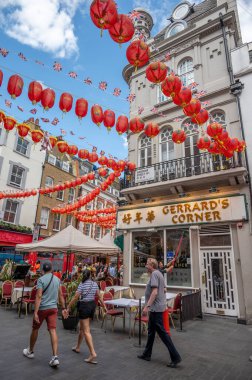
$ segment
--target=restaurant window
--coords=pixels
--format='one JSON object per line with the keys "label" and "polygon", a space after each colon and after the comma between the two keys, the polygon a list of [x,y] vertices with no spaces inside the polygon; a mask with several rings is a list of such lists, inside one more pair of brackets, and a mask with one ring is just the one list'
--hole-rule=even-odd
{"label": "restaurant window", "polygon": [[18,209],[19,205],[19,203],[15,201],[9,200],[7,200],[4,212],[4,215],[3,220],[6,222],[11,223],[15,223]]}
{"label": "restaurant window", "polygon": [[53,230],[56,231],[60,231],[61,217],[61,215],[60,214],[56,214],[54,215],[53,226]]}
{"label": "restaurant window", "polygon": [[49,215],[50,211],[48,208],[42,207],[41,212],[40,220],[41,228],[46,229],[48,228]]}
{"label": "restaurant window", "polygon": [[189,229],[167,229],[166,232],[166,256],[167,262],[171,261],[174,257],[179,248],[179,254],[172,271],[166,275],[167,277],[167,286],[177,286],[190,287],[192,286],[191,275],[191,257],[190,246]]}
{"label": "restaurant window", "polygon": [[158,261],[163,261],[164,257],[163,252],[163,231],[151,232],[144,231],[140,232],[132,232],[132,242],[133,246],[131,270],[131,282],[136,283],[147,284],[149,277],[146,268],[145,268],[148,258],[154,258]]}

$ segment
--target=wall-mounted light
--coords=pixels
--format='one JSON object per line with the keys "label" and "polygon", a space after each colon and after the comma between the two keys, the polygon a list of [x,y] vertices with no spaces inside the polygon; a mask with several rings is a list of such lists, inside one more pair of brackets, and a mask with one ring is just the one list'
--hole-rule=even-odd
{"label": "wall-mounted light", "polygon": [[209,189],[209,193],[215,193],[220,191],[214,186],[213,186]]}

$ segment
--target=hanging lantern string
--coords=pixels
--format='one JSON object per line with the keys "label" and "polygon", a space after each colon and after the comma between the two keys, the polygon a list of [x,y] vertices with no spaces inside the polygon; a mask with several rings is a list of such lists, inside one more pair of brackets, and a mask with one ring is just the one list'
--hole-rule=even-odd
{"label": "hanging lantern string", "polygon": [[[14,74],[20,75],[23,78],[25,78],[31,81],[36,81],[36,79],[16,71],[6,66],[0,65],[1,68],[10,72]],[[58,92],[64,93],[66,91],[54,86],[52,86],[43,82],[43,85],[54,90]],[[91,98],[87,98],[88,102],[96,104],[97,102],[98,101]],[[73,96],[78,99],[78,98],[83,97],[83,94],[79,95],[73,93]],[[116,112],[120,113],[121,114],[123,113],[124,115],[124,112],[118,109],[114,108]],[[102,107],[105,108],[110,108],[110,106],[105,104],[101,104]]]}
{"label": "hanging lantern string", "polygon": [[[96,146],[87,141],[83,141],[82,144],[86,144],[92,147]],[[19,123],[23,123],[23,120],[20,119],[18,115],[18,117],[15,116],[15,118]],[[3,110],[8,116],[9,111],[4,107],[2,107],[1,110]],[[67,138],[67,141],[71,143],[69,144],[75,144],[72,139]],[[41,127],[39,128],[43,131],[47,131],[46,130],[43,125],[43,127]],[[59,135],[57,136],[61,136],[63,134],[60,132],[56,134]],[[114,157],[114,156],[109,153],[108,154],[109,156],[113,156],[116,160],[117,158]],[[52,136],[56,135],[55,134],[54,135],[49,132],[48,133]],[[14,115],[17,115],[15,114],[17,113],[13,112]],[[83,148],[78,148],[78,150],[82,149]],[[30,118],[30,115],[27,116]],[[97,150],[100,150],[98,147]]]}
{"label": "hanging lantern string", "polygon": [[[62,70],[56,70],[53,68],[57,62],[55,62],[55,64],[51,66],[50,66],[43,64],[42,66],[42,62],[37,61],[37,62],[34,63],[41,63],[41,65],[40,66],[47,69],[51,71],[53,69],[54,73],[56,71],[59,73],[63,74]],[[76,76],[74,75],[71,77],[68,72],[68,75],[67,73],[66,76],[74,79],[79,82],[83,84],[85,84],[84,80],[78,79],[78,75]],[[95,89],[95,90],[102,91],[101,89],[93,84],[91,79],[90,78],[91,84],[90,82],[86,84],[86,85],[91,87]],[[124,102],[128,100],[124,97],[119,95],[120,96],[116,96],[119,100],[124,101]],[[115,94],[109,91],[106,91],[106,94],[111,95],[114,97],[115,97]],[[14,53],[18,56],[18,54],[21,54],[14,51],[11,52]],[[28,59],[26,61],[32,62],[34,60]],[[69,72],[72,72],[73,74],[77,74],[73,70]],[[59,65],[59,69],[61,67],[60,63]],[[10,50],[8,50],[8,53],[10,53]],[[98,82],[102,82],[104,81],[100,81]],[[3,66],[0,65],[2,68]],[[89,79],[89,77],[86,78]],[[118,87],[116,86],[115,86],[116,88]]]}

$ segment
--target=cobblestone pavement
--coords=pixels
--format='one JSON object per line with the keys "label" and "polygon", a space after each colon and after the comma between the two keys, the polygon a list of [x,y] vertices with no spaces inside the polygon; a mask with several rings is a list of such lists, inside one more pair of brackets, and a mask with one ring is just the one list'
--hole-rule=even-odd
{"label": "cobblestone pavement", "polygon": [[[72,353],[71,348],[77,339],[77,334],[64,330],[61,321],[58,321],[59,348],[60,367],[56,370],[49,367],[48,362],[51,356],[49,337],[45,324],[41,329],[35,352],[36,357],[32,360],[23,357],[22,352],[23,348],[27,347],[32,319],[32,315],[18,320],[15,310],[5,309],[0,306],[0,380],[43,380],[48,379],[59,380],[91,380],[95,379],[108,380],[134,380],[145,379],[156,380],[171,379],[182,380],[186,379],[219,380],[252,380],[252,362],[247,361],[252,352],[252,326],[238,325],[232,320],[215,317],[205,317],[203,321],[199,320],[191,321],[184,324],[185,332],[172,331],[172,337],[176,347],[180,353],[183,360],[179,368],[175,369],[166,368],[166,364],[170,361],[168,353],[160,340],[156,338],[151,362],[147,362],[137,359],[137,355],[143,351],[137,346],[137,338],[128,338],[128,333],[122,331],[122,321],[118,319],[114,333],[110,329],[110,320],[107,324],[108,329],[106,333],[100,327],[100,322],[94,321],[92,325],[92,333],[99,361],[98,365],[87,364],[83,361],[89,354],[84,342],[80,354]],[[143,339],[143,345],[146,340],[146,335]]]}

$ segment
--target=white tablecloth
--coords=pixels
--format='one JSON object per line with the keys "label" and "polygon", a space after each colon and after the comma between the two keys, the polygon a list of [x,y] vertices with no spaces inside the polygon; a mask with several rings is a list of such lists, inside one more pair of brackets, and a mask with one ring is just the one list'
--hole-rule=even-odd
{"label": "white tablecloth", "polygon": [[[22,297],[22,293],[23,289],[22,287],[20,288],[14,288],[12,294],[11,299],[11,303],[14,304],[16,303],[18,299]],[[24,287],[24,291],[23,295],[27,295],[33,288],[34,287]]]}
{"label": "white tablecloth", "polygon": [[114,298],[119,298],[126,297],[133,298],[133,293],[131,288],[127,286],[120,286],[116,285],[114,286],[107,286],[105,289],[106,293],[107,292],[111,289],[113,289],[115,293],[115,294]]}

